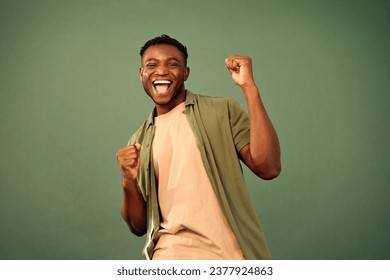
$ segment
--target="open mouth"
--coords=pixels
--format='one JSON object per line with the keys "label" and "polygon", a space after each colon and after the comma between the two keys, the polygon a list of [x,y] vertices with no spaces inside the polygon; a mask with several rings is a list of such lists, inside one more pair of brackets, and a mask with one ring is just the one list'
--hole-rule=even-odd
{"label": "open mouth", "polygon": [[172,83],[171,81],[167,80],[155,80],[154,82],[153,80],[153,85],[155,88],[157,92],[161,93],[165,93],[167,92],[169,88]]}

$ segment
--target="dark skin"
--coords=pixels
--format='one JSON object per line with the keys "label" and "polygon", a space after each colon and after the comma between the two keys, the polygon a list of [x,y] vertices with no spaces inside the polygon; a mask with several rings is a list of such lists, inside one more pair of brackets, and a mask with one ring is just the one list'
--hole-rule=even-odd
{"label": "dark skin", "polygon": [[[281,170],[280,149],[277,135],[262,103],[258,89],[253,78],[252,61],[250,57],[244,56],[231,56],[225,60],[226,66],[231,75],[234,82],[241,88],[246,100],[250,122],[250,143],[243,147],[239,153],[240,159],[259,177],[266,180],[272,179],[278,176]],[[175,46],[161,44],[149,47],[145,52],[142,58],[142,64],[139,72],[140,78],[146,93],[151,97],[155,104],[157,115],[165,114],[185,100],[186,96],[184,82],[189,78],[190,70],[186,64],[184,56]],[[123,189],[122,215],[132,232],[137,235],[143,235],[146,231],[146,205],[137,187],[137,177],[140,164],[140,144],[122,147],[116,155],[122,174],[123,179],[122,183]],[[155,84],[159,82],[164,83],[161,87]]]}
{"label": "dark skin", "polygon": [[[191,70],[186,66],[186,62],[183,54],[174,46],[162,44],[149,47],[145,52],[142,59],[142,66],[139,71],[140,78],[146,93],[151,97],[155,104],[157,115],[165,114],[175,107],[179,104],[185,101],[185,88],[184,83],[188,78]],[[157,81],[168,81],[171,83],[169,86],[167,91],[163,93],[159,92],[154,83]]]}

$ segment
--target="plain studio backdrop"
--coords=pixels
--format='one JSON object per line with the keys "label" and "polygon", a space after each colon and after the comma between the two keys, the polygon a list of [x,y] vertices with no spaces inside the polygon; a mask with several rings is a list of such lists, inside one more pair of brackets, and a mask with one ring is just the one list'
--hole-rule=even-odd
{"label": "plain studio backdrop", "polygon": [[115,155],[149,114],[153,104],[143,91],[138,75],[140,63],[139,50],[146,40],[164,33],[176,38],[188,47],[191,74],[186,86],[192,91],[209,95],[234,97],[247,109],[241,90],[232,82],[223,60],[231,54],[249,55],[253,57],[254,74],[267,110],[277,131],[281,144],[283,169],[280,177],[272,181],[263,181],[244,169],[250,193],[267,236],[273,259],[390,259],[389,178],[389,131],[390,1],[303,1],[208,0],[68,1],[2,1],[0,6],[0,259],[140,259],[145,238],[132,235],[120,216],[121,178]]}

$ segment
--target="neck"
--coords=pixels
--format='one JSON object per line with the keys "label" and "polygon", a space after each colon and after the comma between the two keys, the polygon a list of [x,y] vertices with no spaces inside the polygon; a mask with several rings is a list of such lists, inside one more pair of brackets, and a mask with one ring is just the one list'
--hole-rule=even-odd
{"label": "neck", "polygon": [[186,91],[184,88],[180,93],[175,95],[170,101],[169,103],[165,104],[157,104],[155,103],[156,112],[156,116],[162,115],[166,113],[167,113],[186,100]]}

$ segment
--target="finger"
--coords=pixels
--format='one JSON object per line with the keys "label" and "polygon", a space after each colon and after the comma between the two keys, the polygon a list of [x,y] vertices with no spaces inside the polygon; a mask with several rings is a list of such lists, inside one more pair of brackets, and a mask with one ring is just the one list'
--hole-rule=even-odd
{"label": "finger", "polygon": [[138,158],[140,154],[136,149],[132,148],[133,149],[121,149],[116,155],[116,157],[119,163],[121,164],[125,161],[127,160],[134,159]]}
{"label": "finger", "polygon": [[139,160],[138,157],[134,159],[132,159],[126,162],[126,166],[132,168],[134,168],[138,166],[138,165]]}
{"label": "finger", "polygon": [[135,146],[137,150],[137,162],[136,167],[139,168],[141,160],[141,154],[140,156],[141,151],[140,153],[141,149],[141,145],[138,143],[136,143]]}
{"label": "finger", "polygon": [[131,151],[131,153],[129,156],[130,159],[134,159],[133,160],[130,165],[131,168],[138,168],[140,164],[140,155],[141,145],[138,143],[135,144],[130,146],[129,147],[129,151]]}
{"label": "finger", "polygon": [[136,160],[132,166],[132,168],[139,167],[140,163],[140,155],[141,145],[139,143],[135,143],[137,144],[131,145],[134,147],[135,151],[134,151],[136,156]]}
{"label": "finger", "polygon": [[121,160],[119,164],[120,164],[121,168],[126,170],[127,169],[132,169],[136,167],[137,167],[139,160],[138,156],[137,158],[131,159],[125,159]]}
{"label": "finger", "polygon": [[227,68],[231,75],[234,74],[232,73],[237,71],[237,70],[234,65],[235,62],[234,61],[230,56],[229,58],[225,59],[225,63]]}
{"label": "finger", "polygon": [[122,154],[135,154],[139,153],[140,149],[141,149],[141,145],[137,143],[137,144],[132,145],[128,146],[127,146],[123,148],[119,151],[121,155]]}
{"label": "finger", "polygon": [[118,150],[117,154],[122,155],[120,154],[132,153],[137,152],[137,148],[136,145],[129,145],[131,146],[126,146]]}
{"label": "finger", "polygon": [[233,72],[237,72],[239,69],[241,65],[240,60],[239,58],[235,56],[232,56],[225,60],[226,62],[226,64],[229,69],[235,71]]}
{"label": "finger", "polygon": [[140,153],[139,151],[122,151],[122,152],[117,154],[117,159],[119,160],[123,160],[134,159],[138,157],[139,157]]}

